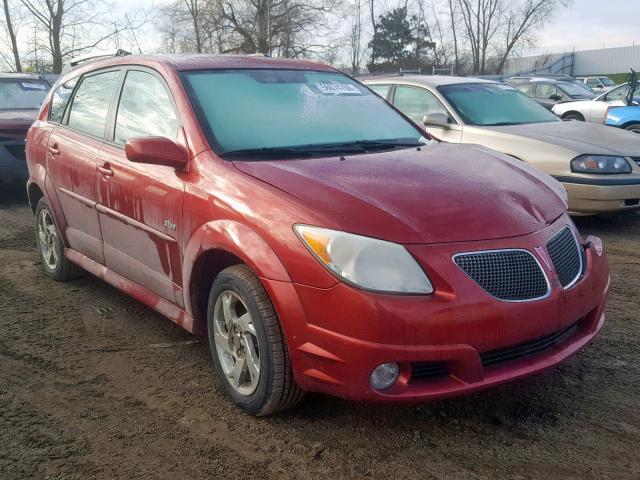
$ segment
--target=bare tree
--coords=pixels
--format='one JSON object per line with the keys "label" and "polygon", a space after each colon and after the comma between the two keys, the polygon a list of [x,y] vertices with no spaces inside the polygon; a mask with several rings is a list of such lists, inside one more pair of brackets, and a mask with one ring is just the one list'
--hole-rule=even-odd
{"label": "bare tree", "polygon": [[354,5],[355,11],[351,24],[351,29],[349,38],[351,71],[353,75],[359,74],[360,66],[362,59],[362,0],[356,0]]}
{"label": "bare tree", "polygon": [[[110,17],[110,6],[105,0],[20,0],[24,5],[44,34],[45,40],[41,46],[52,56],[52,69],[54,73],[61,73],[63,60],[83,51],[97,46],[117,33],[130,27],[125,24],[111,28],[110,22],[106,19]],[[105,28],[105,24],[110,26]]]}
{"label": "bare tree", "polygon": [[514,47],[524,39],[527,39],[532,31],[546,22],[551,14],[560,6],[565,6],[568,2],[561,0],[526,0],[523,2],[518,2],[508,7],[504,13],[503,29],[504,31],[504,44],[502,48],[502,54],[499,58],[497,73],[502,73],[506,62]]}
{"label": "bare tree", "polygon": [[453,40],[454,46],[455,68],[455,74],[459,75],[460,68],[459,51],[458,44],[457,27],[457,23],[456,19],[457,11],[454,7],[454,0],[448,0],[449,12],[450,23],[452,31]]}
{"label": "bare tree", "polygon": [[473,66],[473,73],[481,75],[485,73],[486,61],[489,47],[500,27],[500,7],[504,2],[500,0],[458,0],[461,8],[461,16],[463,20],[465,34],[471,50]]}
{"label": "bare tree", "polygon": [[9,4],[9,0],[3,0],[4,11],[5,17],[5,27],[9,36],[10,44],[12,52],[14,58],[15,70],[18,72],[22,72],[22,68],[19,51],[17,43],[16,34],[10,12]]}

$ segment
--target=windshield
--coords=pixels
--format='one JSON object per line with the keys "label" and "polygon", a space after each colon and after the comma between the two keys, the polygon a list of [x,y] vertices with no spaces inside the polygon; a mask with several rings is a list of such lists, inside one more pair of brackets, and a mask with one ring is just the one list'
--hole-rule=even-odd
{"label": "windshield", "polygon": [[268,149],[288,149],[323,146],[335,148],[340,145],[358,143],[355,153],[366,150],[362,145],[368,142],[371,147],[395,143],[398,147],[416,146],[426,142],[419,129],[406,120],[377,95],[341,73],[292,70],[263,69],[259,70],[214,70],[187,72],[184,76],[201,121],[208,131],[215,149],[221,154]]}
{"label": "windshield", "polygon": [[470,83],[441,86],[437,88],[454,108],[467,124],[485,126],[512,125],[560,121],[557,117],[519,91],[508,85],[489,83]]}
{"label": "windshield", "polygon": [[578,84],[571,83],[567,82],[562,82],[564,83],[558,85],[565,93],[572,97],[581,97],[592,98],[596,96],[593,93],[585,87]]}
{"label": "windshield", "polygon": [[616,85],[616,83],[607,77],[600,77],[600,79],[601,83],[605,86],[612,86]]}
{"label": "windshield", "polygon": [[46,82],[38,80],[26,79],[0,79],[0,110],[38,110],[45,98],[50,87]]}

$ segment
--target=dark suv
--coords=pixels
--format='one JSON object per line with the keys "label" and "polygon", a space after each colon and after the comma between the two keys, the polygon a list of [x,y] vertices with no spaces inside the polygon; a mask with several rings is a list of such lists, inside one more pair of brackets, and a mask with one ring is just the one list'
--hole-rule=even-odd
{"label": "dark suv", "polygon": [[25,156],[25,141],[28,129],[36,118],[41,105],[51,87],[47,82],[34,75],[26,74],[0,74],[0,184],[15,183],[26,183],[28,176],[28,171]]}

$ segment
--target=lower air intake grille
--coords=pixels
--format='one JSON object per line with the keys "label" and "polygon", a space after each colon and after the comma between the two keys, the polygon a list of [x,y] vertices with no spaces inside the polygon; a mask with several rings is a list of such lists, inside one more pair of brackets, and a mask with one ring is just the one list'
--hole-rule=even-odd
{"label": "lower air intake grille", "polygon": [[566,226],[547,242],[547,250],[554,266],[561,284],[566,288],[574,284],[582,273],[582,255],[580,248],[570,227]]}
{"label": "lower air intake grille", "polygon": [[[574,334],[578,327],[578,323],[575,323],[551,334],[528,341],[517,345],[485,352],[480,354],[483,367],[488,367],[506,362],[520,359],[543,352],[553,347],[562,343]],[[411,365],[412,374],[410,380],[428,379],[448,375],[449,373],[446,362],[416,362]]]}
{"label": "lower air intake grille", "polygon": [[527,250],[496,250],[483,252],[458,254],[454,256],[454,262],[472,279],[487,292],[496,298],[507,301],[522,301],[538,299],[547,295],[549,288],[547,280],[539,264]]}

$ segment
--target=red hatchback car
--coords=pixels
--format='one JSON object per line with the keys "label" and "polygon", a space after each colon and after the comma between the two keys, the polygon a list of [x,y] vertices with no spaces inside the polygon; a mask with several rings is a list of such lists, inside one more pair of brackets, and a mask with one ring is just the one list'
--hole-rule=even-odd
{"label": "red hatchback car", "polygon": [[607,262],[598,238],[582,239],[566,213],[566,197],[558,182],[515,160],[481,147],[444,144],[423,137],[424,132],[366,87],[331,68],[317,63],[244,56],[131,56],[91,63],[63,76],[50,93],[28,135],[29,196],[36,218],[37,238],[46,274],[57,280],[67,280],[86,270],[163,314],[192,333],[208,334],[215,368],[231,398],[248,413],[266,415],[294,405],[307,390],[358,400],[389,403],[419,401],[466,393],[542,371],[569,357],[593,338],[604,322],[603,310],[609,286]]}

